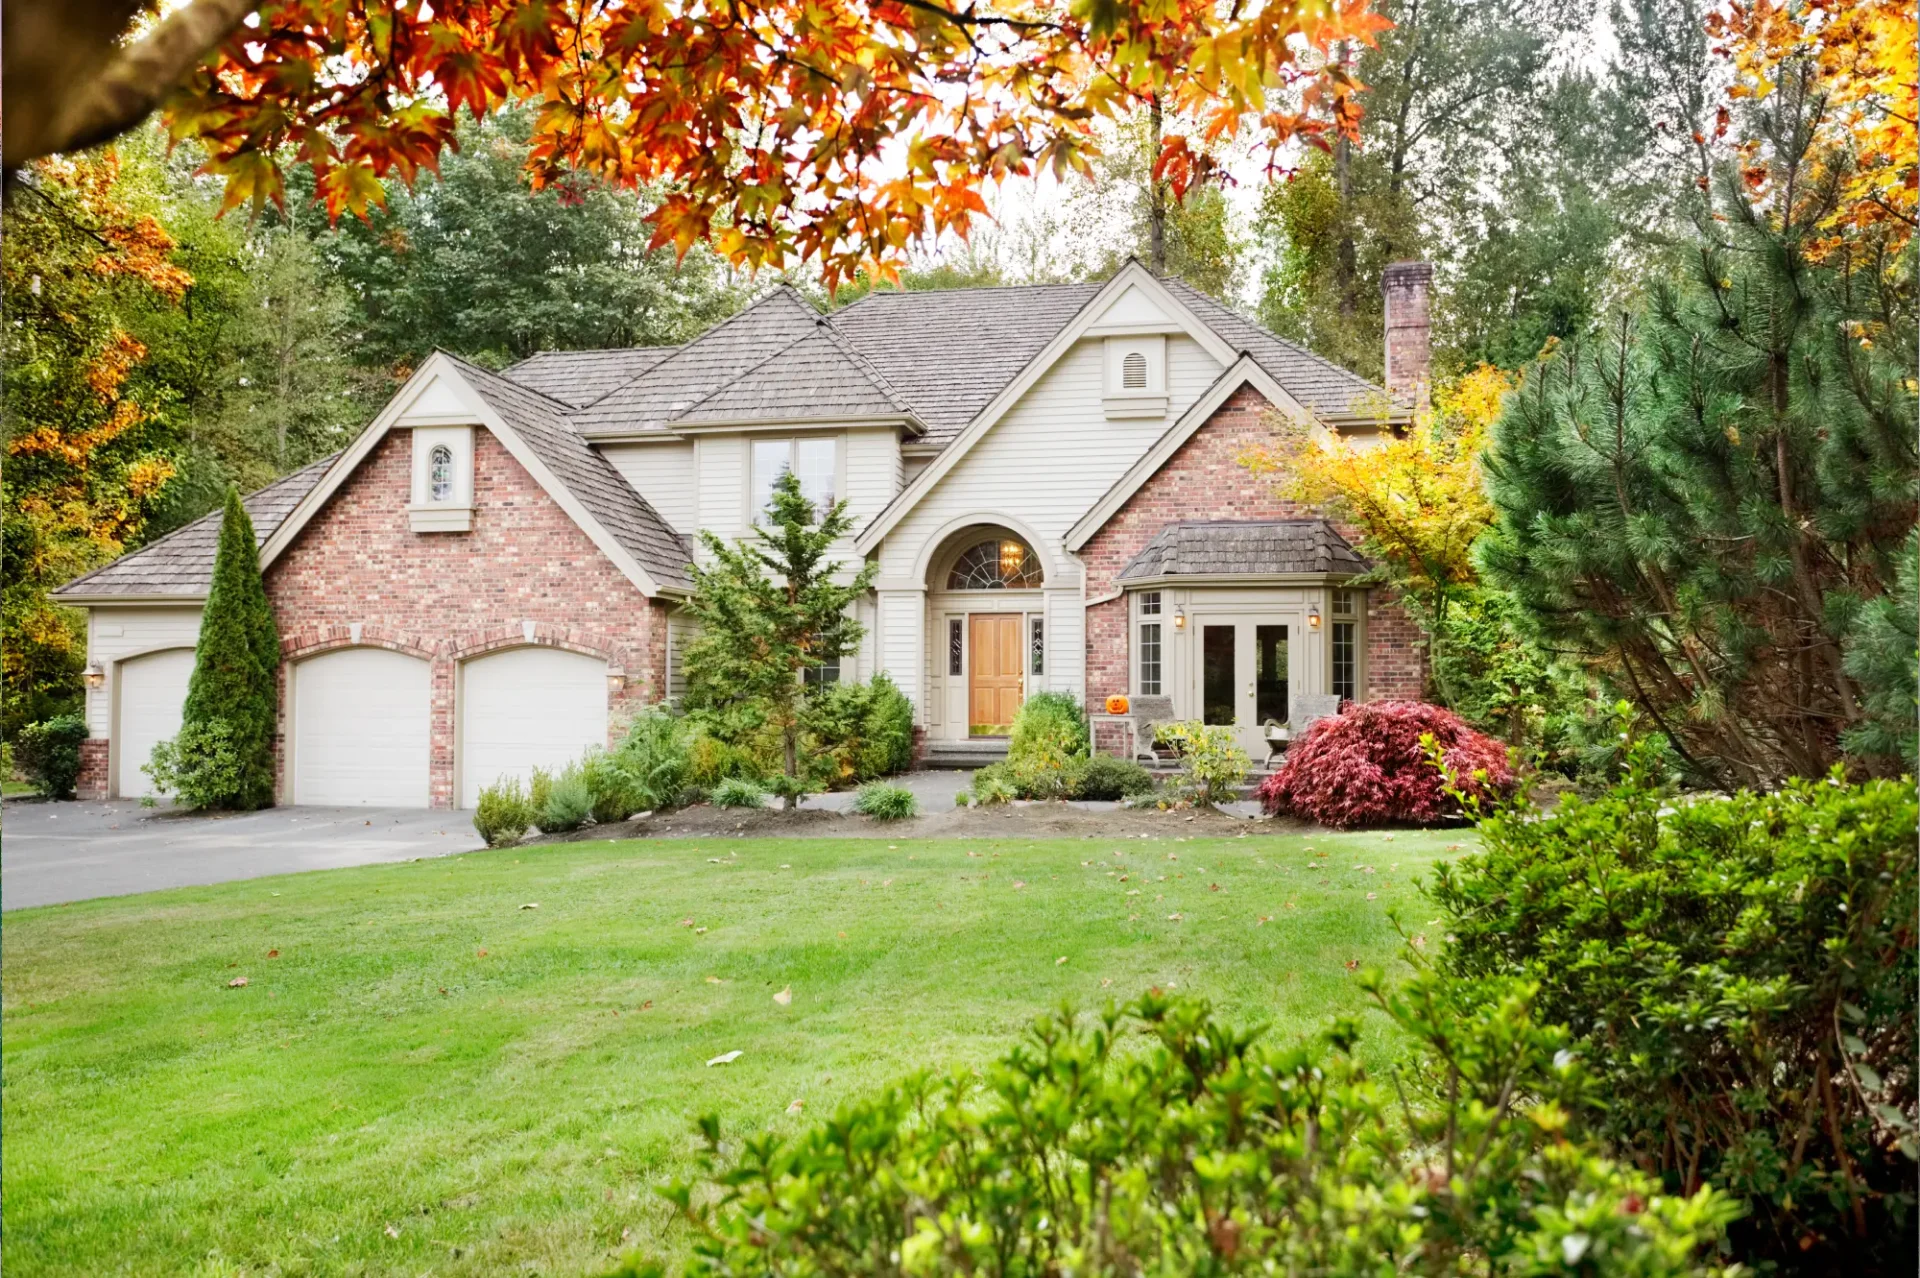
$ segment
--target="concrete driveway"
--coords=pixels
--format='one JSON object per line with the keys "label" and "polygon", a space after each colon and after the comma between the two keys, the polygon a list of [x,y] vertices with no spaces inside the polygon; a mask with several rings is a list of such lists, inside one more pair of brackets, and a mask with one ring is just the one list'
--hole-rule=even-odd
{"label": "concrete driveway", "polygon": [[472,850],[482,845],[466,812],[288,806],[244,814],[201,815],[145,808],[133,801],[47,803],[15,800],[4,805],[4,830],[0,834],[0,910],[299,872],[405,860]]}

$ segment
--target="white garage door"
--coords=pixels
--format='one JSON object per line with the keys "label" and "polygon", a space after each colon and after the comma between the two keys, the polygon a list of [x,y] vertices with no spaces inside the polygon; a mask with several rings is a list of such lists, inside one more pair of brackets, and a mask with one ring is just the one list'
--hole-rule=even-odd
{"label": "white garage door", "polygon": [[141,770],[156,743],[174,737],[181,727],[183,705],[194,664],[195,653],[190,647],[163,651],[121,662],[117,665],[119,717],[115,746],[117,757],[117,794],[124,798],[139,798],[153,793],[151,781]]}
{"label": "white garage door", "polygon": [[429,806],[430,677],[427,661],[378,648],[350,648],[329,653],[298,663],[293,670],[293,801],[300,804],[423,807]]}
{"label": "white garage door", "polygon": [[590,746],[605,746],[607,734],[607,667],[603,660],[548,648],[516,648],[468,662],[463,669],[461,703],[461,807],[474,807],[480,789],[507,775],[525,779],[534,767],[555,768],[580,757]]}

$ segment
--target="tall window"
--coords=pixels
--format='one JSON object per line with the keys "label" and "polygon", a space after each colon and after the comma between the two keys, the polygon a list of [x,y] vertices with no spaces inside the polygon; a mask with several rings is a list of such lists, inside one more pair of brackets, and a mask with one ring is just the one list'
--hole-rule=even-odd
{"label": "tall window", "polygon": [[814,506],[816,520],[836,501],[837,467],[837,443],[833,438],[755,439],[751,444],[752,515],[758,520],[770,507],[775,485],[782,474],[791,470],[799,480],[802,494]]}
{"label": "tall window", "polygon": [[452,452],[446,445],[435,445],[429,453],[429,500],[433,502],[444,502],[450,500],[453,492],[454,468]]}
{"label": "tall window", "polygon": [[948,576],[947,588],[953,590],[1006,589],[1038,589],[1044,582],[1040,564],[1030,547],[1017,539],[1005,538],[980,542],[968,548],[956,561]]}
{"label": "tall window", "polygon": [[1335,620],[1331,625],[1332,688],[1333,694],[1347,701],[1357,700],[1356,622]]}
{"label": "tall window", "polygon": [[1140,592],[1136,597],[1138,615],[1142,620],[1138,629],[1137,661],[1138,665],[1138,694],[1144,696],[1159,696],[1162,689],[1162,664],[1161,625],[1162,597],[1159,591]]}
{"label": "tall window", "polygon": [[958,676],[962,674],[963,658],[963,621],[957,617],[948,621],[948,663],[950,676]]}
{"label": "tall window", "polygon": [[1030,671],[1033,676],[1044,675],[1044,620],[1039,617],[1031,617],[1029,625]]}

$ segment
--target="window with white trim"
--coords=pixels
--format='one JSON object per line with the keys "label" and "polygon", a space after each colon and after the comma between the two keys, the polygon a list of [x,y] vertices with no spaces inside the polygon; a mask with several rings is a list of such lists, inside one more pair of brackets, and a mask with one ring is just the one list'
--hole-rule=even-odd
{"label": "window with white trim", "polygon": [[1137,630],[1138,641],[1136,647],[1137,691],[1140,696],[1162,696],[1163,666],[1161,615],[1161,593],[1157,591],[1141,592],[1136,597],[1137,610],[1140,620]]}
{"label": "window with white trim", "polygon": [[452,450],[443,443],[432,447],[429,457],[428,494],[429,500],[436,503],[450,501],[454,490],[454,463]]}
{"label": "window with white trim", "polygon": [[753,439],[750,444],[751,516],[758,522],[770,508],[775,486],[782,474],[791,470],[799,481],[801,493],[813,505],[816,522],[837,500],[838,472],[837,440],[833,438],[803,438]]}
{"label": "window with white trim", "polygon": [[1359,700],[1360,649],[1359,592],[1349,589],[1336,589],[1331,592],[1331,610],[1333,617],[1330,627],[1330,691],[1344,701]]}
{"label": "window with white trim", "polygon": [[1044,619],[1038,616],[1030,617],[1029,624],[1030,672],[1034,676],[1044,675]]}

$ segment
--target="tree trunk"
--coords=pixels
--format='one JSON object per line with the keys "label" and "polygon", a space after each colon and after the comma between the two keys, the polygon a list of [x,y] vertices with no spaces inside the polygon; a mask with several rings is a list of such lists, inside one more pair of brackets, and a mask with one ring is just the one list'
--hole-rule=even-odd
{"label": "tree trunk", "polygon": [[1162,144],[1162,98],[1156,90],[1149,99],[1149,144],[1147,157],[1149,166],[1149,239],[1151,270],[1157,275],[1165,275],[1167,271],[1165,233],[1166,213],[1164,184],[1158,172],[1158,165]]}
{"label": "tree trunk", "polygon": [[[1340,237],[1336,251],[1335,280],[1339,311],[1343,319],[1351,319],[1356,311],[1357,248],[1352,225],[1351,143],[1343,133],[1336,138],[1334,146],[1334,169],[1338,203],[1338,218]],[[1348,46],[1343,40],[1338,47],[1337,58],[1344,68],[1348,57]]]}

